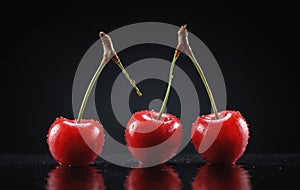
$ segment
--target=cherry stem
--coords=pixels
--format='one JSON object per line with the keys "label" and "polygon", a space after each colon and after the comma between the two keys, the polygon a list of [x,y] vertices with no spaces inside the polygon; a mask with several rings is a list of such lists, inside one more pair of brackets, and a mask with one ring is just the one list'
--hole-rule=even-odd
{"label": "cherry stem", "polygon": [[[83,99],[79,112],[78,116],[77,123],[80,123],[81,119],[82,119],[83,115],[88,99],[93,88],[100,74],[107,63],[106,63],[105,59],[103,59],[100,65],[96,71],[90,82]],[[142,96],[142,94],[136,85],[134,80],[131,79],[128,73],[125,69],[121,63],[120,59],[116,59],[118,60],[117,62],[114,58],[116,57],[112,57],[113,61],[120,67],[123,73],[129,81],[131,84],[135,89],[138,96]]]}
{"label": "cherry stem", "polygon": [[167,104],[170,92],[172,80],[173,78],[173,71],[176,61],[179,56],[179,54],[180,54],[178,50],[176,50],[174,55],[173,58],[170,69],[169,74],[169,78],[167,90],[165,95],[164,100],[157,118],[159,121],[165,109]]}
{"label": "cherry stem", "polygon": [[80,123],[81,119],[82,119],[83,115],[88,99],[93,88],[100,74],[105,66],[109,61],[111,59],[119,66],[123,73],[135,89],[138,96],[142,96],[142,94],[136,85],[134,80],[131,79],[128,73],[123,66],[113,47],[113,45],[110,36],[104,33],[105,32],[100,32],[99,35],[103,45],[104,53],[102,60],[99,66],[91,80],[89,84],[83,99],[79,112],[77,120],[77,123]]}
{"label": "cherry stem", "polygon": [[195,57],[189,44],[188,37],[187,28],[186,30],[187,25],[184,25],[179,29],[178,34],[178,44],[176,49],[184,53],[190,58],[197,70],[201,78],[207,92],[212,108],[216,119],[219,119],[217,108],[211,91],[207,81],[203,72]]}
{"label": "cherry stem", "polygon": [[201,78],[207,92],[212,108],[216,119],[219,119],[218,112],[214,99],[213,95],[210,88],[205,76],[199,64],[193,54],[190,56],[189,56],[191,60],[196,68],[199,74],[199,75]]}
{"label": "cherry stem", "polygon": [[138,96],[141,97],[142,95],[142,94],[136,85],[135,81],[131,79],[128,73],[123,66],[120,60],[119,60],[115,62],[119,67],[122,71],[125,76],[131,84],[135,90]]}
{"label": "cherry stem", "polygon": [[88,99],[93,88],[99,76],[106,64],[102,59],[102,61],[100,65],[96,71],[90,82],[83,99],[79,112],[78,116],[77,123],[80,123],[81,120],[87,103]]}

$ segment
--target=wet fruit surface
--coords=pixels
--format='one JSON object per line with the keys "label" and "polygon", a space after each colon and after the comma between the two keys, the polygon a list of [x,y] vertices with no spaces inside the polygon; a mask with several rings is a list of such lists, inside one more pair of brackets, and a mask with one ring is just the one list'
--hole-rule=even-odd
{"label": "wet fruit surface", "polygon": [[215,119],[214,114],[199,116],[193,124],[192,128],[192,132],[191,136],[194,147],[203,159],[210,163],[223,164],[231,164],[238,160],[244,152],[247,146],[249,137],[249,132],[248,125],[241,113],[237,111],[226,110],[219,113],[219,119]]}
{"label": "wet fruit surface", "polygon": [[139,161],[143,163],[159,162],[162,163],[166,161],[172,157],[176,153],[179,148],[181,144],[182,134],[182,126],[179,119],[173,115],[169,114],[162,114],[161,120],[157,120],[158,113],[154,111],[143,110],[135,113],[131,118],[128,123],[125,132],[125,137],[127,145],[130,151],[135,158]]}
{"label": "wet fruit surface", "polygon": [[49,147],[49,151],[55,160],[62,165],[80,166],[84,166],[88,165],[95,160],[102,150],[104,143],[104,130],[102,125],[98,121],[82,119],[80,124],[76,123],[76,120],[71,120],[61,117],[55,120],[51,126],[48,132],[47,138],[47,142]]}

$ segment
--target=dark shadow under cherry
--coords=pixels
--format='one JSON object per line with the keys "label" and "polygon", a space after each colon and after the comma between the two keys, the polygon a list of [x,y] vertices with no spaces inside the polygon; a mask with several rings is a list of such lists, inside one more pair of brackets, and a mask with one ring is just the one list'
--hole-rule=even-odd
{"label": "dark shadow under cherry", "polygon": [[234,190],[250,190],[251,188],[250,177],[248,171],[242,168],[242,166],[238,165],[215,165],[205,164],[199,168],[197,173],[193,180],[191,185],[193,190],[229,190],[227,189]]}
{"label": "dark shadow under cherry", "polygon": [[171,166],[165,165],[160,165],[156,166],[147,168],[138,168],[132,169],[128,175],[127,174],[126,180],[124,184],[124,188],[127,190],[141,190],[139,189],[148,190],[154,190],[152,189],[159,190],[178,190],[182,189],[182,186],[181,181],[178,174]]}
{"label": "dark shadow under cherry", "polygon": [[72,167],[58,166],[48,173],[47,183],[45,187],[48,190],[99,190],[103,190],[105,189],[104,180],[100,172],[97,168],[93,167]]}

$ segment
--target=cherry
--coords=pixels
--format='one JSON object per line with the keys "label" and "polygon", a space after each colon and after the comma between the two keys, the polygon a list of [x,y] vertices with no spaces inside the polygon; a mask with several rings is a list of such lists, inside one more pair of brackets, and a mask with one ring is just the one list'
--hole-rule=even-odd
{"label": "cherry", "polygon": [[163,103],[159,113],[158,113],[153,110],[145,110],[134,113],[128,122],[125,131],[125,139],[129,150],[135,159],[145,166],[149,164],[152,165],[160,164],[165,162],[174,156],[179,149],[182,137],[182,126],[179,119],[172,115],[167,113],[163,114],[167,103],[171,87],[171,83],[173,78],[173,71],[175,64],[176,60],[180,53],[176,50],[171,64],[169,77],[169,81],[167,89]]}
{"label": "cherry", "polygon": [[86,189],[95,190],[102,190],[106,189],[104,184],[104,180],[100,172],[97,168],[93,167],[80,167],[74,168],[70,167],[58,166],[48,173],[47,183],[45,187],[48,190],[65,190],[69,189],[76,190],[82,190]]}
{"label": "cherry", "polygon": [[126,190],[139,190],[141,189],[146,190],[150,190],[154,189],[159,190],[178,190],[182,189],[182,185],[178,174],[171,166],[163,165],[158,165],[160,166],[156,166],[147,168],[138,168],[132,169],[126,179],[124,186]]}
{"label": "cherry", "polygon": [[251,188],[249,173],[239,165],[234,165],[222,166],[205,164],[204,166],[201,166],[191,184],[193,190],[208,190],[206,189],[215,190],[225,190],[229,189],[234,190],[250,190]]}
{"label": "cherry", "polygon": [[236,111],[231,111],[227,110],[219,113],[219,118],[220,119],[216,120],[214,114],[199,116],[193,124],[192,129],[192,142],[194,147],[201,156],[205,160],[210,163],[227,164],[233,163],[239,159],[244,152],[248,143],[249,133],[246,121],[243,117],[240,112]]}
{"label": "cherry", "polygon": [[203,72],[194,55],[188,41],[188,35],[186,27],[182,27],[178,33],[178,39],[179,43],[177,49],[183,52],[190,58],[198,72],[207,92],[214,114],[203,115],[203,116],[197,118],[197,120],[193,123],[191,136],[193,145],[197,151],[207,162],[212,163],[227,164],[231,164],[238,160],[244,152],[248,143],[249,136],[249,132],[248,125],[241,113],[237,111],[232,111],[226,110],[219,113],[218,112],[212,93]]}
{"label": "cherry", "polygon": [[93,162],[101,152],[104,144],[104,131],[103,127],[99,122],[92,119],[82,119],[86,104],[90,94],[100,74],[111,58],[122,70],[122,71],[135,89],[138,95],[141,96],[142,94],[136,86],[134,81],[130,78],[128,74],[122,65],[120,60],[115,51],[113,47],[111,39],[108,35],[101,31],[99,35],[100,36],[103,46],[104,51],[103,58],[99,66],[91,80],[83,99],[81,106],[79,111],[78,118],[74,120],[70,120],[62,117],[58,118],[53,122],[48,131],[47,138],[47,142],[50,152],[53,157],[58,163],[62,165],[77,166],[86,166]]}
{"label": "cherry", "polygon": [[71,120],[61,117],[55,120],[51,126],[49,130],[48,137],[47,141],[49,146],[49,150],[52,155],[57,162],[62,165],[81,166],[88,165],[95,160],[102,150],[104,143],[104,132],[103,127],[98,121],[82,119],[80,123],[75,120]]}
{"label": "cherry", "polygon": [[162,115],[160,120],[157,119],[159,114],[153,110],[143,110],[133,114],[126,127],[125,134],[127,145],[129,150],[134,157],[143,164],[152,164],[161,163],[165,162],[175,155],[180,146],[180,144],[182,137],[182,126],[179,119],[173,115],[167,113]]}

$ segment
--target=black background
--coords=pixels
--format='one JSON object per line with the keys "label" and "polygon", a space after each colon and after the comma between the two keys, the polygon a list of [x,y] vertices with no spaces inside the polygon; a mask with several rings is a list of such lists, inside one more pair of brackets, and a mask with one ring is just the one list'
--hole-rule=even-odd
{"label": "black background", "polygon": [[[108,32],[123,26],[139,22],[162,22],[177,25],[188,24],[188,29],[206,44],[217,60],[223,73],[227,89],[228,109],[240,110],[250,124],[250,139],[247,153],[285,153],[300,152],[298,137],[298,81],[296,65],[298,62],[296,54],[297,47],[295,27],[298,23],[296,12],[288,1],[278,2],[233,1],[229,2],[201,1],[196,4],[185,2],[173,3],[162,5],[152,2],[140,2],[135,9],[133,3],[127,2],[107,4],[102,1],[93,2],[83,1],[66,1],[62,2],[46,1],[31,3],[27,1],[22,3],[14,2],[1,6],[1,85],[1,107],[3,111],[1,122],[0,147],[0,153],[48,153],[46,141],[46,134],[49,127],[56,117],[61,115],[73,119],[72,104],[72,89],[73,79],[78,65],[83,55],[98,38],[98,32],[102,30]],[[106,129],[118,140],[123,141],[123,130],[111,115],[109,105],[103,105],[102,97],[109,97],[110,89],[113,79],[120,72],[114,64],[110,64],[97,84],[96,99],[99,106],[99,114]],[[174,50],[159,46],[149,45],[123,50],[120,54],[125,66],[139,59],[150,57],[156,57],[170,60]],[[187,66],[186,70],[195,83],[199,84],[199,91],[203,114],[209,112],[209,103],[196,72],[191,66]],[[148,98],[163,98],[163,90],[166,84],[157,82],[156,89],[148,90]],[[141,104],[132,100],[130,104],[132,111],[136,111],[147,108],[147,103]],[[176,93],[172,92],[170,101],[174,101],[174,106],[168,107],[168,112],[175,114],[178,112],[176,105]],[[194,151],[190,143],[184,151],[189,152]],[[146,80],[143,84],[141,88],[147,88]]]}

